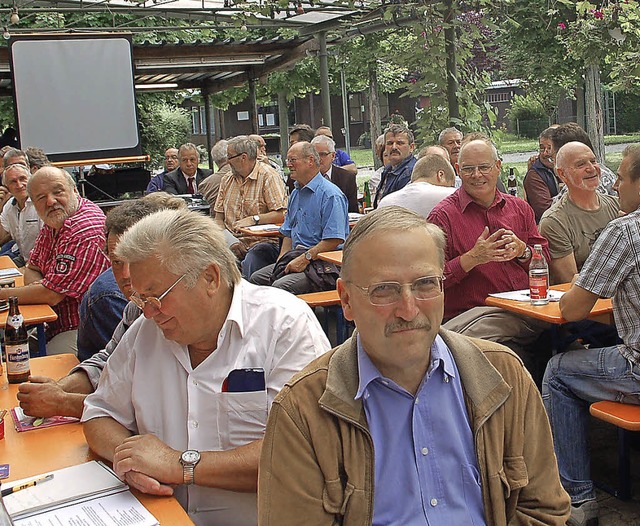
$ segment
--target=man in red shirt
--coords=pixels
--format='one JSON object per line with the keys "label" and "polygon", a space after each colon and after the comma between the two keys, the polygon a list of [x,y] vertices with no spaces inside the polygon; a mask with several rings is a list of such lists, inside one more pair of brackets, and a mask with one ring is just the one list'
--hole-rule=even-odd
{"label": "man in red shirt", "polygon": [[36,240],[24,273],[25,286],[0,290],[0,299],[17,296],[20,304],[49,304],[59,317],[47,327],[47,354],[54,354],[73,351],[77,352],[77,329],[79,322],[79,304],[84,294],[97,276],[109,267],[109,260],[106,254],[105,216],[94,203],[79,196],[73,178],[66,172],[50,165],[38,170],[29,180],[27,190],[39,216],[45,223]]}
{"label": "man in red shirt", "polygon": [[468,335],[504,343],[517,351],[536,340],[546,324],[496,308],[483,306],[488,294],[529,288],[528,269],[534,244],[542,244],[545,257],[549,258],[548,243],[539,233],[532,208],[523,200],[498,191],[497,186],[501,165],[495,146],[487,140],[474,140],[462,145],[456,168],[462,180],[462,187],[435,206],[428,219],[443,229],[447,236],[445,274],[445,328]]}

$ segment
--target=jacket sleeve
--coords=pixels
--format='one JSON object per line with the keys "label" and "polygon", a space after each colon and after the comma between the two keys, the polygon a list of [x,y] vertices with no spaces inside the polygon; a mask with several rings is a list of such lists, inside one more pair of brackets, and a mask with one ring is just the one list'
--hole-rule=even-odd
{"label": "jacket sleeve", "polygon": [[515,519],[509,524],[526,525],[564,526],[570,515],[570,498],[561,485],[549,422],[539,393],[532,380],[527,374],[525,381],[528,385],[528,392],[524,402],[524,435],[525,439],[524,448],[524,460],[527,467],[528,482],[518,494],[515,512]]}
{"label": "jacket sleeve", "polygon": [[324,510],[324,497],[325,481],[309,438],[276,399],[271,408],[263,443],[259,470],[258,493],[258,526],[278,526],[286,524],[298,524],[303,523],[307,526],[330,526],[334,524],[335,515]]}
{"label": "jacket sleeve", "polygon": [[163,179],[164,181],[164,191],[170,194],[176,195],[180,194],[177,187],[176,182],[171,175],[174,172],[170,172],[165,174]]}

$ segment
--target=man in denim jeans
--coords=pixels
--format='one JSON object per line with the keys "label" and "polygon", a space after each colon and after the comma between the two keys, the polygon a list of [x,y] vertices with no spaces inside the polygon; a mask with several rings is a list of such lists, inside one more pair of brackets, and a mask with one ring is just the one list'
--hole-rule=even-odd
{"label": "man in denim jeans", "polygon": [[620,208],[628,214],[610,222],[600,235],[572,287],[561,299],[560,306],[563,317],[571,322],[586,318],[598,298],[613,298],[614,319],[623,344],[611,347],[572,351],[556,355],[548,364],[542,387],[543,400],[550,419],[562,484],[572,499],[572,513],[568,525],[584,525],[593,526],[598,524],[598,510],[593,483],[590,479],[590,463],[587,437],[589,405],[597,400],[611,400],[640,405],[640,277],[637,268],[640,263],[640,145],[631,145],[625,150],[614,187],[619,194]]}

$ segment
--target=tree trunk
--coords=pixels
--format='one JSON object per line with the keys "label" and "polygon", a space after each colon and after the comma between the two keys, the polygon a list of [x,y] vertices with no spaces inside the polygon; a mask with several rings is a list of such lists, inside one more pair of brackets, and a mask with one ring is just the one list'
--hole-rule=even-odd
{"label": "tree trunk", "polygon": [[602,106],[602,94],[599,69],[597,63],[588,63],[585,78],[585,106],[586,128],[594,148],[594,154],[599,162],[604,162],[605,156],[604,133],[603,126],[604,124]]}
{"label": "tree trunk", "polygon": [[374,160],[374,166],[376,169],[380,167],[381,163],[376,154],[375,147],[375,142],[377,138],[382,132],[381,127],[380,106],[378,92],[378,82],[377,77],[376,62],[374,61],[369,64],[369,88],[368,105],[370,125],[371,148],[372,148]]}
{"label": "tree trunk", "polygon": [[452,0],[446,0],[445,4],[447,9],[444,19],[445,25],[444,33],[446,57],[447,98],[449,113],[449,124],[454,125],[459,124],[460,116],[459,102],[457,97],[458,83],[456,56],[456,37],[454,24],[455,22],[455,14]]}

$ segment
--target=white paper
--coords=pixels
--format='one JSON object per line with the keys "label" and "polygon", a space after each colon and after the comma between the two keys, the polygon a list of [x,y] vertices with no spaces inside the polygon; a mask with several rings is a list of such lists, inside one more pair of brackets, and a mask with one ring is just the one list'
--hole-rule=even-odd
{"label": "white paper", "polygon": [[246,227],[247,230],[255,232],[270,231],[278,231],[280,227],[279,225],[273,224],[260,224],[262,225],[258,225]]}
{"label": "white paper", "polygon": [[348,215],[349,221],[352,222],[357,221],[363,217],[364,217],[364,214],[362,214],[354,212],[349,212]]}
{"label": "white paper", "polygon": [[7,268],[5,269],[0,269],[0,279],[2,279],[12,277],[18,277],[22,275],[20,271],[15,268]]}
{"label": "white paper", "polygon": [[[489,296],[503,299],[519,301],[524,302],[530,302],[530,289],[522,289],[524,290],[510,291],[506,292],[489,294]],[[548,289],[548,296],[550,301],[555,302],[560,301],[560,298],[563,296],[564,292],[555,290]]]}
{"label": "white paper", "polygon": [[76,504],[71,504],[66,507],[44,513],[14,522],[16,526],[76,526],[80,525],[87,526],[154,526],[159,524],[157,520],[128,490],[116,494]]}

